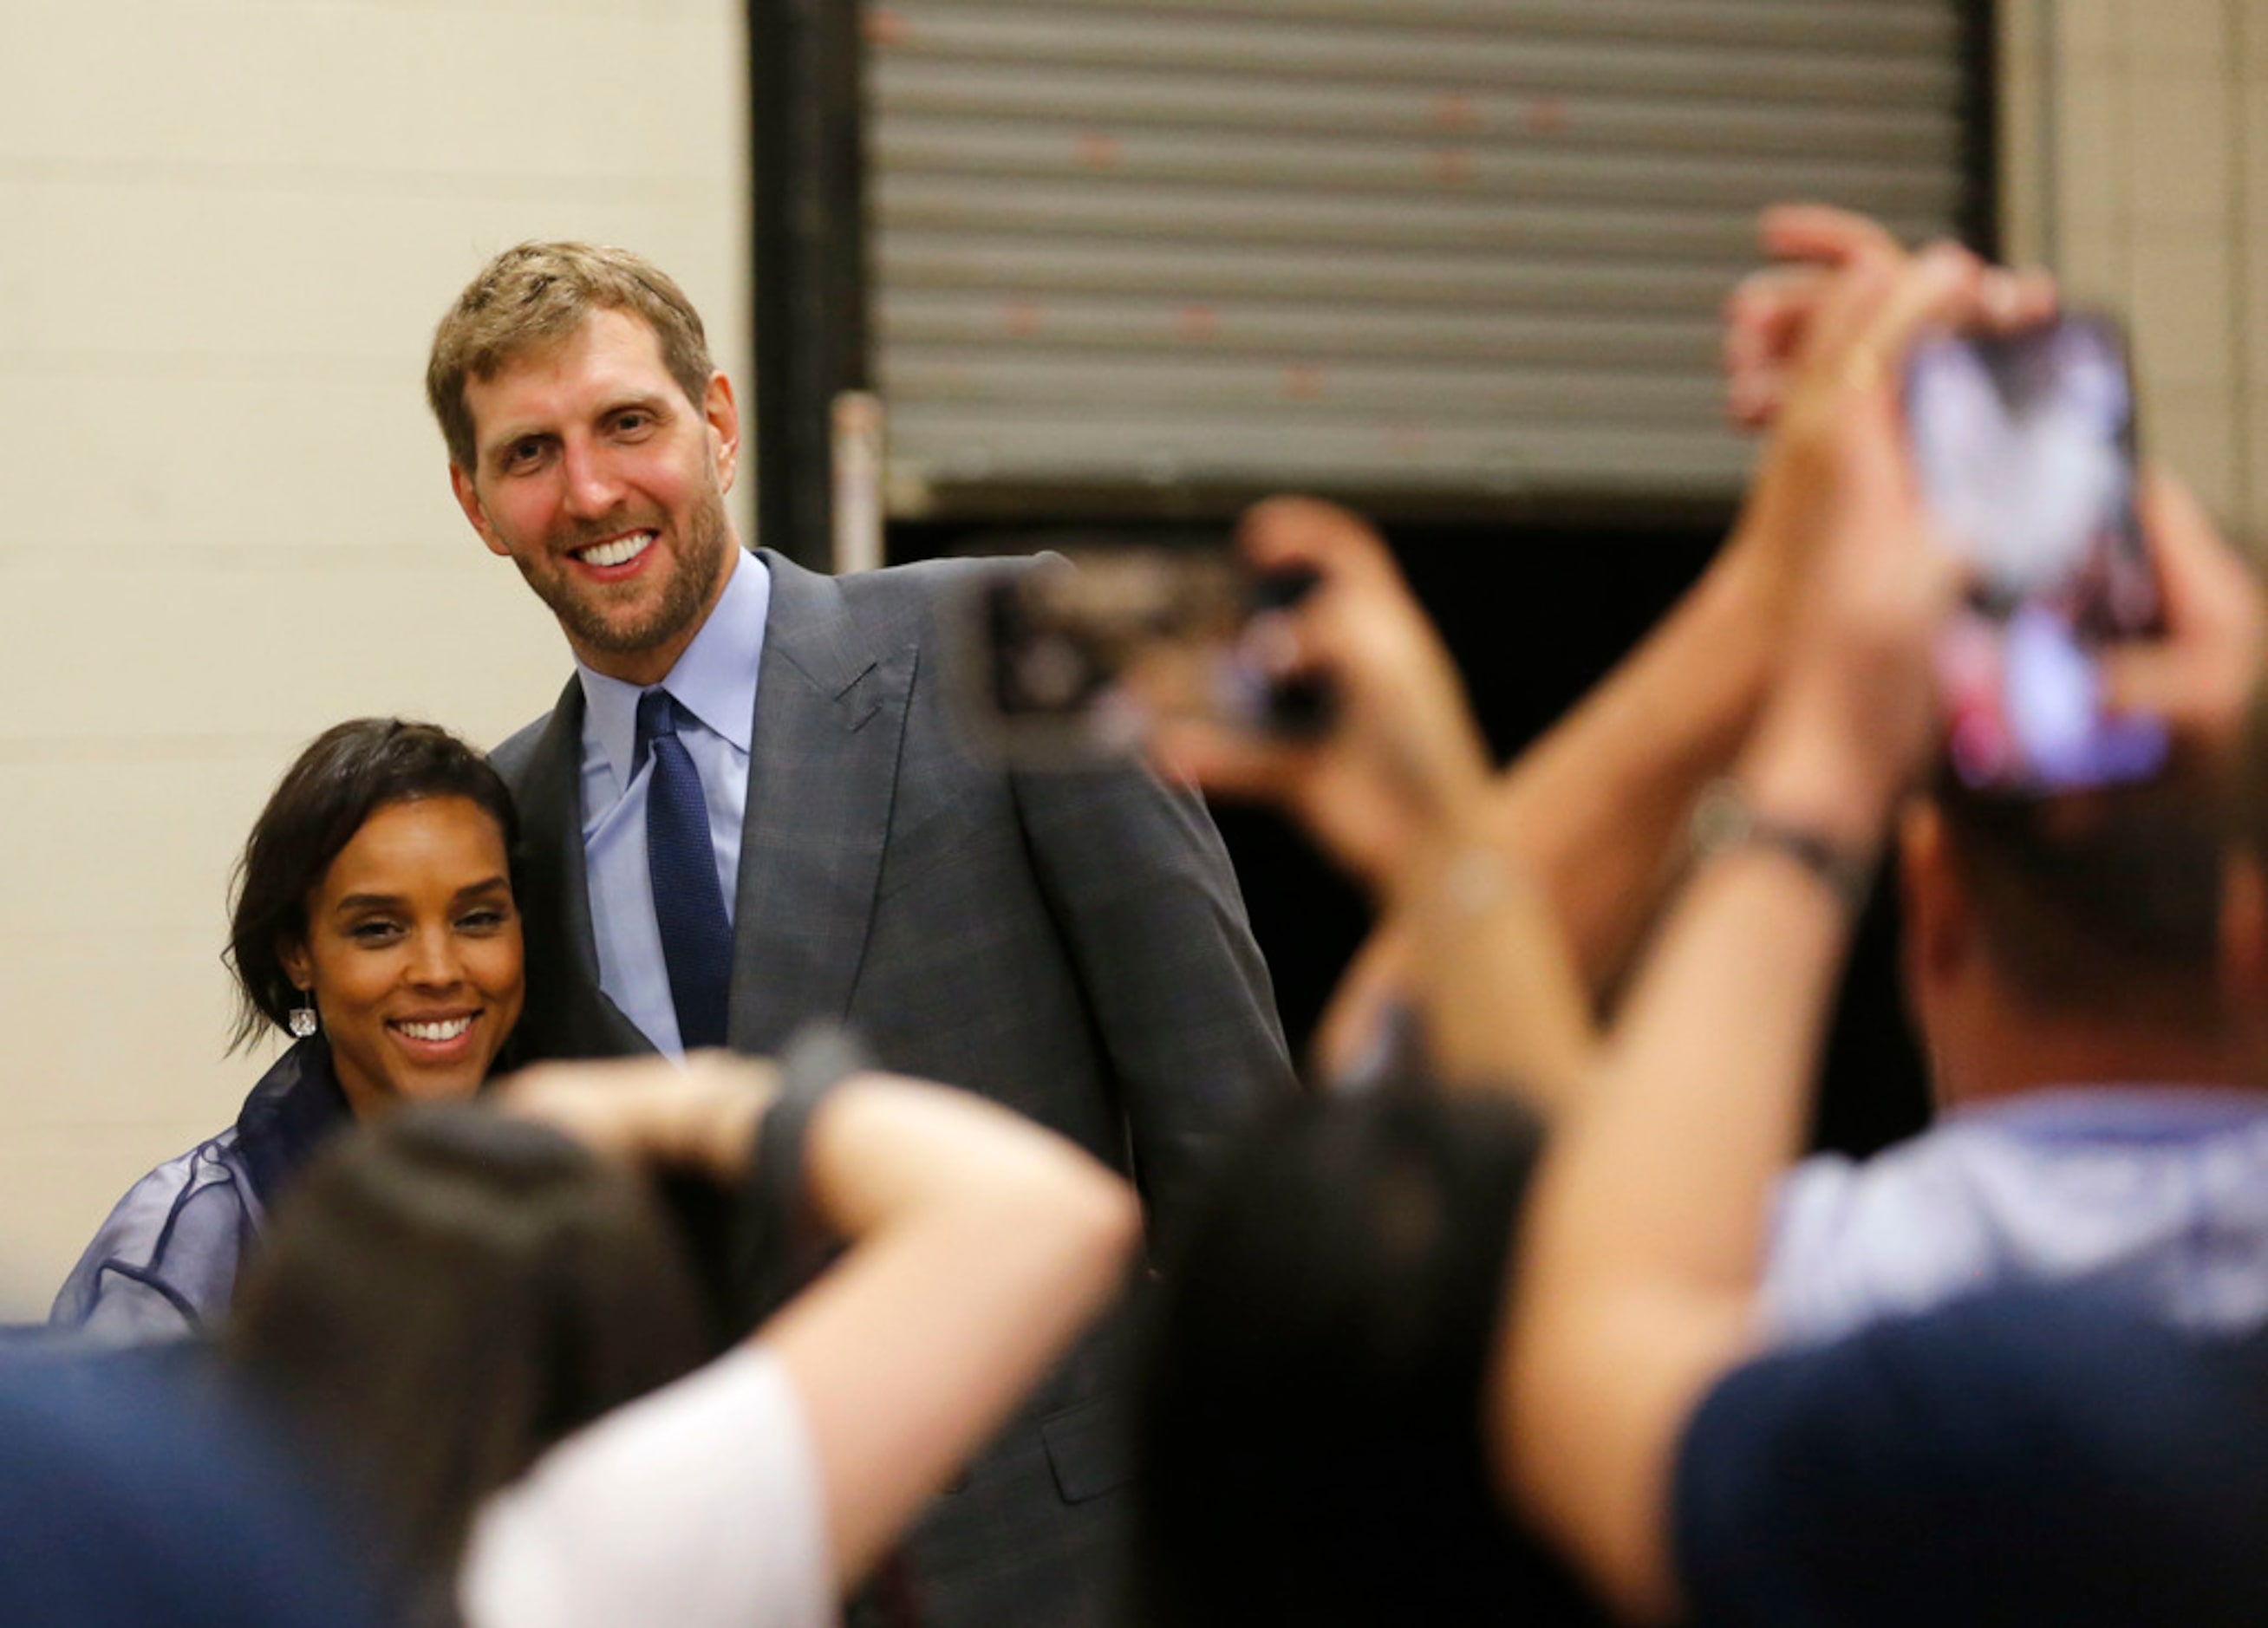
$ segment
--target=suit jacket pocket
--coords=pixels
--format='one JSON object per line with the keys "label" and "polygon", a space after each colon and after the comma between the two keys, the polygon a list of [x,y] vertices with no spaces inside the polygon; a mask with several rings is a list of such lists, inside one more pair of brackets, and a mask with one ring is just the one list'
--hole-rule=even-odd
{"label": "suit jacket pocket", "polygon": [[1077,1503],[1102,1495],[1132,1480],[1133,1464],[1125,1408],[1117,1397],[1105,1396],[1051,1414],[1040,1422],[1041,1437],[1060,1494],[1067,1503]]}

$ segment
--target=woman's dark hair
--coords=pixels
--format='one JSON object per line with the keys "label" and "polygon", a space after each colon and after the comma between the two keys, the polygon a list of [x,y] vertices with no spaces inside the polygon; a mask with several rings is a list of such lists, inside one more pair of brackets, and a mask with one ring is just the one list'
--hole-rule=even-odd
{"label": "woman's dark hair", "polygon": [[1511,1240],[1543,1138],[1535,1117],[1507,1098],[1395,1094],[1301,1100],[1256,1128],[1225,1161],[1167,1272],[1149,1330],[1138,1423],[1138,1536],[1143,1621],[1195,1628],[1264,1622],[1336,1624],[1600,1622],[1565,1573],[1507,1512],[1489,1465],[1483,1424],[1486,1381],[1507,1298]]}
{"label": "woman's dark hair", "polygon": [[391,804],[438,797],[465,797],[495,819],[508,855],[517,844],[517,821],[510,794],[499,775],[477,749],[436,726],[396,718],[363,718],[335,725],[312,741],[283,777],[255,822],[234,871],[230,939],[223,957],[237,982],[239,1008],[231,1049],[247,1045],[269,1024],[285,1028],[298,994],[282,962],[285,946],[305,942],[307,932],[306,902],[334,861],[372,814]]}
{"label": "woman's dark hair", "polygon": [[413,1595],[445,1600],[480,1500],[524,1472],[547,1447],[607,1411],[691,1370],[713,1352],[708,1323],[680,1238],[645,1183],[549,1128],[461,1103],[408,1107],[339,1137],[294,1183],[239,1285],[224,1344],[238,1370],[337,1473],[372,1520],[388,1561]]}

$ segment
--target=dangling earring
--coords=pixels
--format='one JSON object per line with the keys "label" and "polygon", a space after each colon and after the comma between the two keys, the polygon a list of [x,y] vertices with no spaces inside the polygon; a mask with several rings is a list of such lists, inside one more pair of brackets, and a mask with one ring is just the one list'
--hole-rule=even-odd
{"label": "dangling earring", "polygon": [[295,1038],[303,1039],[313,1036],[318,1031],[319,1020],[312,990],[300,990],[299,993],[305,1004],[294,1006],[288,1013],[288,1030]]}

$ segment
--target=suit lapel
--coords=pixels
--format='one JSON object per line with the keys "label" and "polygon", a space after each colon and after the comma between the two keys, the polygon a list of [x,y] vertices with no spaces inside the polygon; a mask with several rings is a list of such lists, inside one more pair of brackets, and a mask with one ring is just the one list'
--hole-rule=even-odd
{"label": "suit lapel", "polygon": [[625,1055],[652,1050],[652,1043],[601,990],[581,835],[581,742],[584,702],[580,683],[571,677],[515,788],[520,826],[519,880],[526,947],[527,997],[520,1029],[530,1057]]}
{"label": "suit lapel", "polygon": [[744,1050],[776,1050],[802,1021],[846,1015],[869,927],[895,792],[900,745],[918,653],[918,641],[908,634],[895,644],[861,638],[840,583],[802,569],[764,549],[772,589],[752,733],[751,769],[735,907],[735,950],[729,1027],[732,1045]]}

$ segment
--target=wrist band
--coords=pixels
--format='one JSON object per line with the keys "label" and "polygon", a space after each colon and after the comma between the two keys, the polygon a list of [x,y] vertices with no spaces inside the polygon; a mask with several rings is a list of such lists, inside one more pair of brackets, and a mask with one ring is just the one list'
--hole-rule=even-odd
{"label": "wrist band", "polygon": [[1706,788],[1693,808],[1689,832],[1690,862],[1697,868],[1718,855],[1740,848],[1760,849],[1790,859],[1826,885],[1853,917],[1859,913],[1867,903],[1875,867],[1872,855],[1805,827],[1772,819],[1756,811],[1737,783],[1721,779]]}
{"label": "wrist band", "polygon": [[740,1319],[744,1329],[753,1329],[791,1298],[825,1262],[829,1249],[824,1234],[813,1221],[806,1204],[806,1151],[811,1118],[827,1094],[844,1079],[873,1066],[866,1050],[849,1032],[833,1024],[813,1024],[798,1032],[778,1057],[779,1090],[763,1116],[740,1190],[734,1253]]}
{"label": "wrist band", "polygon": [[844,1030],[832,1024],[814,1024],[799,1030],[777,1057],[779,1087],[759,1127],[747,1172],[748,1190],[758,1204],[781,1220],[802,1214],[805,1148],[811,1116],[825,1094],[848,1076],[871,1066],[871,1060],[859,1042]]}

